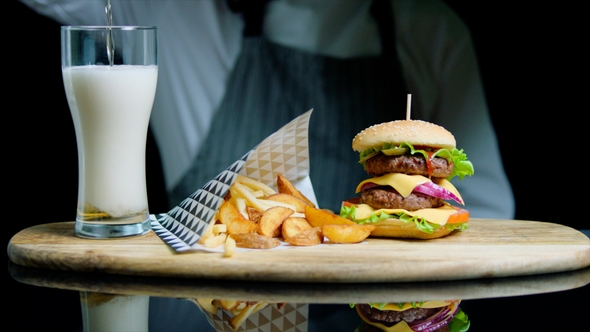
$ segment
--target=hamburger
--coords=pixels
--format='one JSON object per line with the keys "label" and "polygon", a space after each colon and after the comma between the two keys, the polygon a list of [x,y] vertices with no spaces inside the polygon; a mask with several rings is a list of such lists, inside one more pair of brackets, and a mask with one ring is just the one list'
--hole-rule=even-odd
{"label": "hamburger", "polygon": [[461,179],[474,174],[473,166],[462,149],[457,149],[454,136],[444,128],[435,124],[419,120],[397,120],[372,126],[359,132],[352,141],[353,150],[359,152],[359,162],[371,177],[363,181],[357,186],[356,191],[360,196],[344,202],[339,215],[361,224],[372,224],[376,226],[371,236],[383,237],[429,239],[443,237],[455,230],[466,230],[470,212],[463,208],[464,203],[458,191],[449,180],[455,177]]}
{"label": "hamburger", "polygon": [[434,301],[403,303],[376,303],[368,304],[366,303],[353,305],[362,320],[360,325],[355,332],[411,332],[416,331],[431,332],[435,331],[442,332],[463,332],[468,330],[470,325],[467,315],[459,308],[460,300],[453,300],[451,301]]}

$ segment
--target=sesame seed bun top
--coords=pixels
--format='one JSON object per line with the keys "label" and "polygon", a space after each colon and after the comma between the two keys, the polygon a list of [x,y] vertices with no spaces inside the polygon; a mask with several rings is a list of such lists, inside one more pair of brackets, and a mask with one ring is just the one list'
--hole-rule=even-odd
{"label": "sesame seed bun top", "polygon": [[456,142],[454,136],[444,128],[438,125],[432,123],[419,120],[398,120],[374,125],[363,130],[356,135],[352,142],[352,147],[354,151],[361,152],[371,147],[380,146],[384,143],[390,143],[397,145],[406,142],[413,145],[434,147],[435,148],[456,148]]}

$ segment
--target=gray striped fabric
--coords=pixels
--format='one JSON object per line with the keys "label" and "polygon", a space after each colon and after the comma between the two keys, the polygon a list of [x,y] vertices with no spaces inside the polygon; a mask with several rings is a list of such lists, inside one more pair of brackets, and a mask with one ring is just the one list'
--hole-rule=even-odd
{"label": "gray striped fabric", "polygon": [[203,185],[273,132],[294,118],[310,109],[314,109],[309,128],[310,175],[320,207],[339,211],[342,199],[355,196],[356,185],[368,176],[357,162],[358,154],[351,149],[351,141],[358,132],[373,124],[405,117],[406,92],[397,60],[380,56],[343,59],[321,56],[273,44],[260,37],[244,38],[241,54],[229,79],[225,96],[216,114],[208,135],[191,168],[171,194],[171,203],[177,204]]}

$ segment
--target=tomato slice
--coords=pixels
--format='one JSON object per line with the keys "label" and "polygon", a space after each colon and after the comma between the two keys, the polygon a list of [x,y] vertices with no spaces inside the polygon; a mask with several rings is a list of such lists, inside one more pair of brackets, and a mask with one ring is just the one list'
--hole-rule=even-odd
{"label": "tomato slice", "polygon": [[360,204],[360,197],[356,197],[354,198],[353,198],[342,201],[342,206],[348,206],[348,207],[352,206],[356,206],[356,205]]}
{"label": "tomato slice", "polygon": [[469,211],[460,207],[452,206],[457,212],[449,216],[447,223],[452,224],[463,223],[468,222],[470,215]]}

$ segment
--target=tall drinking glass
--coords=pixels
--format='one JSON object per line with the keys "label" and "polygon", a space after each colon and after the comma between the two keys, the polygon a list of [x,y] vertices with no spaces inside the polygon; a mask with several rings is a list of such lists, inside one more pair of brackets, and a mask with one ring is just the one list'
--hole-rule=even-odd
{"label": "tall drinking glass", "polygon": [[127,331],[134,332],[149,331],[149,296],[145,295],[119,295],[81,291],[80,298],[82,312],[83,332],[114,331],[123,332]]}
{"label": "tall drinking glass", "polygon": [[78,156],[79,177],[78,198],[75,229],[78,236],[94,238],[112,238],[144,234],[150,230],[145,173],[145,151],[148,126],[156,89],[157,75],[157,27],[125,26],[66,26],[61,28],[62,70],[64,86],[76,133]]}

